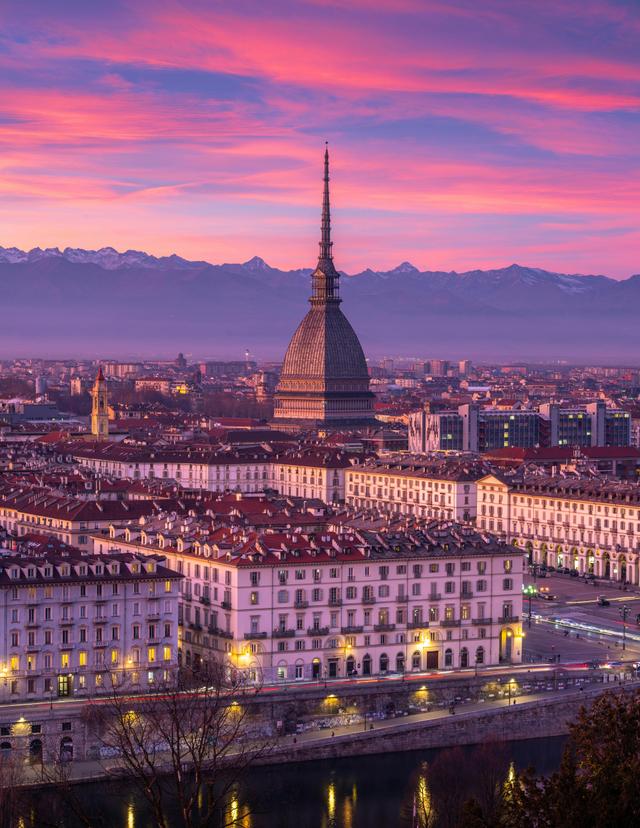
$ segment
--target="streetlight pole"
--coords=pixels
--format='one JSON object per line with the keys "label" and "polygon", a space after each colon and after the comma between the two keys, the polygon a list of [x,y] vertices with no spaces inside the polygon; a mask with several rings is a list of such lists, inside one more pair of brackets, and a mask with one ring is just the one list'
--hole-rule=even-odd
{"label": "streetlight pole", "polygon": [[623,651],[626,650],[626,623],[628,615],[630,611],[628,606],[625,604],[620,610],[620,614],[623,620],[623,640],[622,647]]}
{"label": "streetlight pole", "polygon": [[532,614],[532,597],[537,593],[536,586],[530,584],[522,587],[524,595],[528,598],[528,628],[531,628]]}

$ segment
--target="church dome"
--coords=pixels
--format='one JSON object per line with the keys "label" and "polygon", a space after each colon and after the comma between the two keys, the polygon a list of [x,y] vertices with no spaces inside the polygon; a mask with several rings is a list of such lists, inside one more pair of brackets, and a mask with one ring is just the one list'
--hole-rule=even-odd
{"label": "church dome", "polygon": [[337,305],[313,306],[308,312],[293,335],[285,356],[281,376],[281,382],[288,378],[339,379],[358,379],[368,381],[368,370],[363,350],[356,334],[348,320]]}

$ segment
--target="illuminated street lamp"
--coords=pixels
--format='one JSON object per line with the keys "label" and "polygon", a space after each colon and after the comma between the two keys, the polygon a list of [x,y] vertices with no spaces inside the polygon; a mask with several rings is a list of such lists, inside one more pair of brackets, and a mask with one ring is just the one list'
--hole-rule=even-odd
{"label": "illuminated street lamp", "polygon": [[537,594],[537,590],[535,586],[531,584],[522,587],[523,593],[528,599],[528,627],[531,628],[532,610],[532,598]]}

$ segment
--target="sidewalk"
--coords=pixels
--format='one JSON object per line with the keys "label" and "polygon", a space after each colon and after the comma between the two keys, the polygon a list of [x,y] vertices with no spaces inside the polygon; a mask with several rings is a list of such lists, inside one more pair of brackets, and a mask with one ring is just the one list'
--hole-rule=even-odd
{"label": "sidewalk", "polygon": [[[452,715],[447,708],[370,722],[363,722],[331,729],[310,730],[300,734],[277,737],[270,753],[272,757],[280,755],[282,764],[294,760],[291,749],[316,744],[320,745],[339,742],[357,735],[359,739],[376,738],[381,733],[409,730],[420,724],[451,719]],[[575,700],[577,708],[582,699],[598,695],[608,689],[639,687],[640,682],[631,680],[624,682],[615,682],[587,686],[582,690],[576,691],[573,687],[562,690],[473,703],[457,704],[453,716],[459,720],[490,712],[497,712],[508,706],[520,708],[560,699]],[[96,781],[111,776],[123,776],[116,759],[78,760],[70,764],[68,782]],[[25,785],[43,785],[39,766],[25,766]]]}

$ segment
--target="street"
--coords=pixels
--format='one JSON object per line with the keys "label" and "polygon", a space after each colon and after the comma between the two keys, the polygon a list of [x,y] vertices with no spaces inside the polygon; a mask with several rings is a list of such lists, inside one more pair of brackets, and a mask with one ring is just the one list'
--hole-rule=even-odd
{"label": "street", "polygon": [[[545,661],[557,658],[562,664],[583,661],[640,660],[640,626],[635,622],[640,609],[640,593],[637,588],[628,587],[626,591],[621,590],[619,585],[600,581],[594,586],[578,578],[553,573],[541,578],[526,577],[525,585],[536,586],[539,595],[531,600],[531,624],[529,628],[529,599],[525,596],[523,609],[524,653],[526,661]],[[598,596],[604,596],[609,602],[608,606],[598,606]],[[621,616],[621,610],[625,605],[628,609],[626,626]],[[539,597],[542,591],[554,596],[553,600],[545,600]]]}

